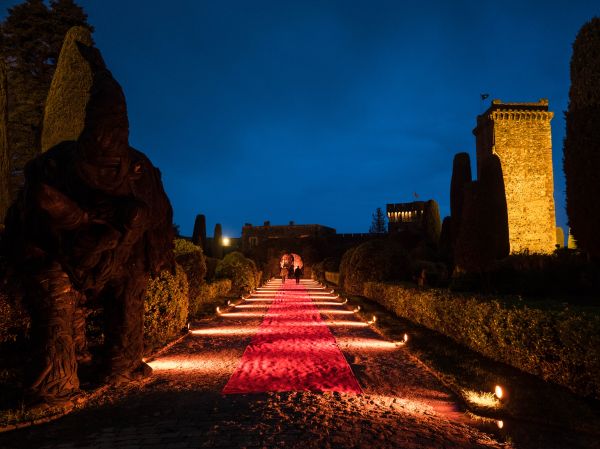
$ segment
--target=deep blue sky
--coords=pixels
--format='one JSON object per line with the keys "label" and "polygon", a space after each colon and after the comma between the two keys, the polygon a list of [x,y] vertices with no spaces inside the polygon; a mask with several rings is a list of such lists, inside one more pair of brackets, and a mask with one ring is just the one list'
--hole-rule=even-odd
{"label": "deep blue sky", "polygon": [[[190,1],[79,0],[96,29],[94,38],[112,72],[125,89],[130,116],[131,144],[146,153],[162,172],[164,185],[174,207],[175,219],[184,234],[191,234],[195,214],[205,213],[209,236],[216,222],[222,223],[225,235],[238,236],[244,222],[282,224],[289,222],[325,224],[343,232],[367,232],[373,211],[389,202],[398,202],[432,198],[439,202],[442,216],[449,214],[449,186],[454,153],[468,150],[474,163],[474,129],[476,116],[494,97],[507,101],[534,101],[547,97],[556,117],[552,120],[556,208],[558,225],[566,226],[562,149],[568,94],[571,45],[579,28],[600,11],[599,1],[424,1],[260,1]],[[3,18],[6,7],[20,2],[1,0]],[[491,94],[483,105],[480,93]]]}

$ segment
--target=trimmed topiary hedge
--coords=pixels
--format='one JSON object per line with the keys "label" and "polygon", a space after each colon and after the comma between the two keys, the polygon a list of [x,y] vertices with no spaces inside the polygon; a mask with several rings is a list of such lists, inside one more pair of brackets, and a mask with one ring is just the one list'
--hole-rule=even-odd
{"label": "trimmed topiary hedge", "polygon": [[216,279],[230,279],[232,284],[230,292],[234,295],[238,295],[250,292],[258,286],[259,273],[254,262],[250,259],[246,258],[241,252],[233,252],[226,255],[217,265],[215,275]]}
{"label": "trimmed topiary hedge", "polygon": [[174,242],[175,245],[174,250],[176,262],[181,265],[187,276],[189,289],[189,308],[190,316],[194,316],[193,312],[199,308],[200,304],[203,300],[201,290],[205,282],[204,278],[207,270],[204,256],[200,247],[184,239],[175,239]]}
{"label": "trimmed topiary hedge", "polygon": [[190,301],[189,312],[189,316],[192,318],[197,318],[207,313],[213,313],[215,305],[221,305],[223,297],[226,297],[231,289],[231,279],[220,279],[210,283],[205,283],[200,286],[198,293],[194,301]]}
{"label": "trimmed topiary hedge", "polygon": [[409,257],[407,253],[400,245],[388,240],[372,240],[364,243],[355,248],[352,254],[349,263],[345,254],[340,265],[340,275],[343,267],[345,273],[340,276],[340,282],[343,278],[343,288],[348,292],[354,294],[362,294],[365,281],[405,280],[410,279],[411,273]]}
{"label": "trimmed topiary hedge", "polygon": [[181,334],[187,323],[188,311],[188,281],[184,270],[180,265],[176,265],[176,272],[173,276],[169,270],[162,271],[157,278],[150,279],[147,286],[144,308],[144,335],[145,351],[149,352],[166,344]]}
{"label": "trimmed topiary hedge", "polygon": [[325,274],[325,280],[336,285],[339,285],[339,278],[340,276],[338,272],[334,272],[326,271]]}
{"label": "trimmed topiary hedge", "polygon": [[448,336],[458,342],[492,359],[505,363],[554,383],[562,385],[581,395],[600,398],[600,314],[595,308],[585,311],[564,308],[534,308],[512,298],[495,299],[474,294],[460,294],[440,289],[417,289],[409,286],[370,282],[365,284],[364,296],[377,302],[395,314]]}

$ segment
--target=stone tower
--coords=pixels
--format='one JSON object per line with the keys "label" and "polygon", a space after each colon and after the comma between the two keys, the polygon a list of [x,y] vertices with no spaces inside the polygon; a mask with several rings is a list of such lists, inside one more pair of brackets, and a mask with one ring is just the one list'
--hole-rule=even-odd
{"label": "stone tower", "polygon": [[497,154],[500,159],[505,187],[508,217],[510,249],[511,253],[527,250],[538,253],[550,253],[555,249],[556,237],[555,210],[553,192],[553,175],[551,129],[550,122],[554,114],[548,111],[548,99],[543,99],[534,103],[504,103],[500,100],[494,100],[489,109],[477,117],[477,125],[473,132],[476,137],[476,152],[478,179],[482,160],[490,154]]}

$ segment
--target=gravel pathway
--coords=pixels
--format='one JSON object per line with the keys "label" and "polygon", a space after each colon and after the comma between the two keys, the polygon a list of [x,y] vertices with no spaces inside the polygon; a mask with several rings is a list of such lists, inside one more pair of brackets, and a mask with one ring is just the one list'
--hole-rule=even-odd
{"label": "gravel pathway", "polygon": [[230,307],[214,318],[195,323],[188,337],[151,362],[155,374],[148,380],[122,388],[109,390],[80,409],[57,421],[0,435],[0,448],[7,448],[222,448],[512,448],[510,444],[498,442],[492,436],[477,429],[459,409],[451,395],[423,365],[410,354],[410,347],[383,340],[368,324],[356,319],[349,305],[339,305],[341,300],[310,281],[303,281],[312,302],[320,311],[322,321],[327,324],[362,390],[361,394],[338,392],[286,391],[245,394],[222,394],[223,389],[240,365],[244,352],[261,326],[278,285],[268,285],[236,307]]}

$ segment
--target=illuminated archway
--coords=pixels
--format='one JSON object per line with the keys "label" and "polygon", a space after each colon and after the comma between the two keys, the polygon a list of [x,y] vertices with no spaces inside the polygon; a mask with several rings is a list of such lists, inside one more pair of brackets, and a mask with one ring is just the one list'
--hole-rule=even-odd
{"label": "illuminated archway", "polygon": [[294,268],[299,267],[301,270],[303,267],[303,262],[301,256],[295,253],[286,253],[281,256],[280,261],[280,268],[293,266]]}

